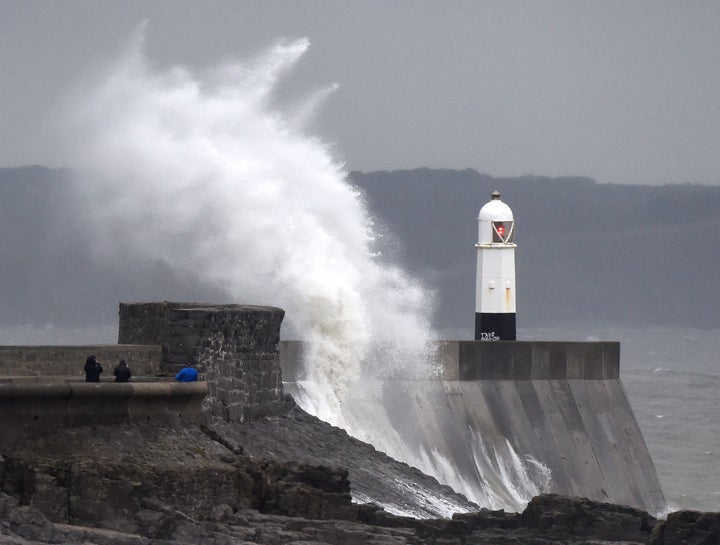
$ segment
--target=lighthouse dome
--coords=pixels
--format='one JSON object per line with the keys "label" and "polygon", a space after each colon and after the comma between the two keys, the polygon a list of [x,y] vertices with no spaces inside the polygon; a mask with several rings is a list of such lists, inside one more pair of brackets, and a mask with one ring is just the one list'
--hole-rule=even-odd
{"label": "lighthouse dome", "polygon": [[513,221],[513,213],[509,206],[500,200],[501,194],[495,190],[492,194],[492,199],[481,208],[478,216],[478,220],[483,221]]}
{"label": "lighthouse dome", "polygon": [[492,199],[483,206],[480,211],[478,217],[478,244],[498,244],[502,245],[513,244],[514,234],[514,220],[512,211],[509,206],[500,200],[500,194],[497,190],[491,194]]}

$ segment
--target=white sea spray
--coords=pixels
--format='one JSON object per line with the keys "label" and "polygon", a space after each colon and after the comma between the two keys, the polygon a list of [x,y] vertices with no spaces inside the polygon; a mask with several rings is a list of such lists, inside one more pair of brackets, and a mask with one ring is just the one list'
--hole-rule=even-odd
{"label": "white sea spray", "polygon": [[[437,337],[430,325],[434,295],[398,266],[383,259],[378,250],[378,233],[360,192],[347,181],[347,173],[326,143],[308,133],[306,124],[319,104],[338,87],[332,83],[284,111],[273,101],[278,84],[309,49],[307,39],[278,43],[256,59],[223,62],[202,75],[178,66],[162,69],[151,66],[144,54],[142,28],[124,52],[100,73],[89,77],[68,101],[61,129],[68,165],[87,173],[74,186],[85,205],[87,223],[93,232],[95,257],[122,268],[129,257],[163,260],[177,275],[193,277],[221,292],[227,302],[278,306],[286,310],[284,332],[304,342],[305,377],[299,386],[298,401],[307,411],[392,455],[453,485],[484,506],[517,508],[530,494],[517,454],[505,460],[495,451],[493,462],[477,461],[495,469],[486,489],[469,487],[450,460],[428,445],[418,451],[407,445],[396,428],[403,420],[390,413],[381,389],[384,380],[421,380],[436,377],[432,346]],[[447,516],[458,506],[418,488],[413,493]],[[397,487],[413,488],[413,483],[394,483]]]}

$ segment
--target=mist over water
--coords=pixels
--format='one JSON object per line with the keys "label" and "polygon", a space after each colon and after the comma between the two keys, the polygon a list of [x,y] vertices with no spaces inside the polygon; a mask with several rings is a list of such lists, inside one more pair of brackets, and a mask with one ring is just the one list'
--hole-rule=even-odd
{"label": "mist over water", "polygon": [[273,104],[273,96],[283,76],[296,65],[309,46],[306,40],[277,44],[255,60],[225,62],[198,76],[179,66],[164,70],[153,69],[144,57],[142,28],[124,53],[71,99],[62,126],[66,159],[88,175],[76,183],[92,229],[96,258],[122,265],[128,255],[165,260],[177,274],[188,275],[221,290],[228,302],[279,306],[287,310],[283,333],[307,342],[308,382],[313,385],[311,400],[315,414],[336,425],[346,425],[348,389],[364,375],[384,374],[390,369],[421,374],[427,366],[426,343],[434,336],[430,328],[431,295],[399,268],[383,262],[376,249],[376,234],[361,195],[346,181],[346,173],[323,142],[306,134],[304,124],[335,85],[328,86],[285,113]]}

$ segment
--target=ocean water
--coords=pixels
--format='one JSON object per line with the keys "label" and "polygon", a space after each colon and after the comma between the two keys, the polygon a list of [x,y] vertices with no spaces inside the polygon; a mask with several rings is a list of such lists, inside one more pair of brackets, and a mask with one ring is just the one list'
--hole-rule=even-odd
{"label": "ocean water", "polygon": [[621,377],[652,456],[671,510],[692,509],[720,512],[720,336],[718,331],[692,331],[652,330],[631,333],[620,349],[627,354],[621,357]]}
{"label": "ocean water", "polygon": [[621,342],[621,360],[620,377],[653,460],[668,504],[668,511],[686,509],[720,512],[720,331],[661,327],[609,328],[574,327],[570,329],[529,330],[521,332],[522,338],[541,338],[551,340],[616,340]]}

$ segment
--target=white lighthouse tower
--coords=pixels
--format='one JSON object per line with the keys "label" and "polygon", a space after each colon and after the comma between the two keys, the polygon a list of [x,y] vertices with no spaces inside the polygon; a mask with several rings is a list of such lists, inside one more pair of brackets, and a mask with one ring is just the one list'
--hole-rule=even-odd
{"label": "white lighthouse tower", "polygon": [[514,220],[512,211],[508,205],[501,201],[499,192],[495,191],[491,195],[492,199],[481,208],[478,218],[477,269],[476,285],[475,340],[489,341],[500,340],[516,340],[515,248],[514,237]]}

